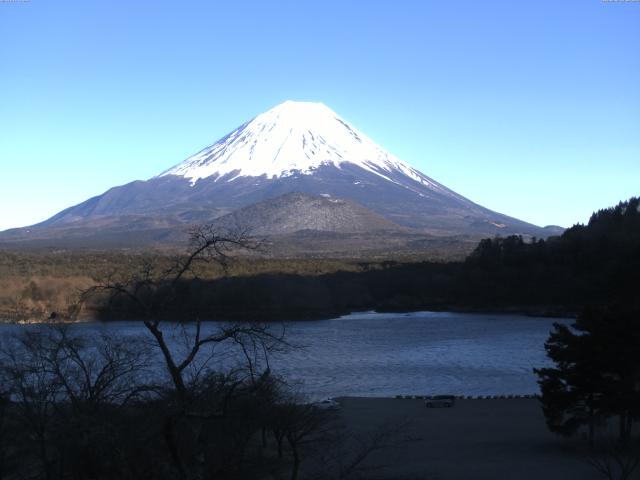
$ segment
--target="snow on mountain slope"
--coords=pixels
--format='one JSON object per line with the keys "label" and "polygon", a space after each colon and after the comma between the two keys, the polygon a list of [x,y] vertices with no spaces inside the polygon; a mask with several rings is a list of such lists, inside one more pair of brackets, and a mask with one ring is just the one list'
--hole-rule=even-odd
{"label": "snow on mountain slope", "polygon": [[[398,227],[429,235],[480,238],[485,236],[518,234],[546,237],[549,231],[485,208],[440,184],[386,151],[323,104],[287,101],[247,122],[217,142],[153,178],[114,187],[77,205],[68,208],[35,226],[8,232],[0,236],[15,241],[95,236],[97,240],[111,239],[125,245],[132,238],[165,238],[166,233],[183,231],[186,225],[209,223],[227,214],[245,209],[230,218],[247,220],[273,235],[297,228],[332,232],[391,230]],[[300,199],[299,195],[331,199],[324,202]]]}
{"label": "snow on mountain slope", "polygon": [[[231,182],[241,177],[254,177],[281,178],[297,174],[310,175],[320,167],[331,165],[339,168],[345,163],[353,164],[386,180],[399,184],[398,173],[433,190],[450,195],[456,195],[452,191],[427,177],[403,161],[384,150],[322,103],[286,101],[241,126],[215,143],[159,175],[175,175],[187,178],[194,184],[200,179],[209,178]],[[412,188],[410,181],[405,187]]]}

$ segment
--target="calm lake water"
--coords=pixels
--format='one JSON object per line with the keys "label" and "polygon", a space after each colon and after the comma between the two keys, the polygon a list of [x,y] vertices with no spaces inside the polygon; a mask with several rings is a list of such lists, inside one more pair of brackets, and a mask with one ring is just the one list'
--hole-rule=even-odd
{"label": "calm lake water", "polygon": [[[270,366],[274,372],[283,375],[313,399],[330,396],[377,396],[441,394],[474,395],[531,394],[538,391],[533,368],[549,365],[543,348],[553,322],[571,324],[571,319],[555,319],[508,315],[473,314],[432,312],[416,312],[404,314],[359,313],[329,320],[286,323],[286,340],[303,347],[272,357]],[[118,335],[151,337],[137,321],[107,324],[88,324],[73,326],[86,333],[106,331]],[[23,327],[4,325],[0,331],[4,335]]]}

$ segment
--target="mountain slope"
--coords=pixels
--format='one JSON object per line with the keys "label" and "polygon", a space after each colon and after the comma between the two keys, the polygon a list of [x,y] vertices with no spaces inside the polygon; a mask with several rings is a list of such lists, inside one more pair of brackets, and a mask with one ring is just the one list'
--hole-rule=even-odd
{"label": "mountain slope", "polygon": [[297,174],[312,175],[321,167],[331,165],[338,168],[346,164],[354,165],[379,177],[398,184],[404,184],[394,179],[399,174],[407,177],[430,188],[455,197],[459,196],[421,173],[409,165],[385,151],[323,104],[319,103],[286,101],[246,123],[215,143],[177,165],[164,172],[160,176],[175,175],[190,179],[192,183],[205,178],[230,182],[242,177],[286,178]]}
{"label": "mountain slope", "polygon": [[61,212],[38,225],[24,229],[15,229],[0,235],[0,239],[58,238],[72,232],[77,236],[99,236],[101,229],[108,228],[112,235],[128,235],[132,238],[145,238],[150,235],[130,235],[134,231],[156,229],[181,229],[190,224],[208,222],[241,208],[292,192],[301,192],[313,196],[328,196],[357,204],[386,218],[390,223],[431,235],[463,235],[476,237],[513,234],[547,237],[550,231],[482,207],[435,181],[383,149],[327,107],[317,103],[288,101],[258,116],[179,164],[146,181],[137,181],[117,187]]}
{"label": "mountain slope", "polygon": [[285,235],[307,230],[322,232],[351,233],[383,231],[391,231],[402,232],[402,228],[383,217],[355,203],[339,199],[307,195],[299,192],[293,192],[263,201],[240,209],[217,219],[212,223],[217,227],[224,230],[247,229],[250,234],[262,236]]}

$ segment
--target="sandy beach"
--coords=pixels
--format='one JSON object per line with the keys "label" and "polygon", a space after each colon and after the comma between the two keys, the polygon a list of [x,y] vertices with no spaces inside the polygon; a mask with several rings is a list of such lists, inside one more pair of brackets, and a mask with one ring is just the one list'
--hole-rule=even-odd
{"label": "sandy beach", "polygon": [[380,425],[406,423],[404,431],[411,440],[375,456],[371,463],[380,466],[375,473],[380,478],[431,479],[518,480],[586,480],[602,478],[587,462],[588,449],[585,440],[563,438],[548,432],[538,399],[489,399],[457,400],[454,408],[427,408],[420,399],[364,398],[345,397],[340,399],[342,417],[349,429],[362,434]]}

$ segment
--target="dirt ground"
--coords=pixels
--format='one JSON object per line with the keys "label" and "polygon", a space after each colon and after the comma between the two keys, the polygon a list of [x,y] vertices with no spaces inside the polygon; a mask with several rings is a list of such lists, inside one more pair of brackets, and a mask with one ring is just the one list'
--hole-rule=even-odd
{"label": "dirt ground", "polygon": [[507,399],[457,400],[454,408],[427,408],[422,400],[412,399],[358,398],[340,398],[341,416],[350,430],[362,433],[381,425],[396,425],[406,423],[402,430],[410,439],[396,447],[376,454],[372,460],[377,466],[376,477],[389,478],[443,480],[454,479],[485,480],[587,480],[603,478],[588,462],[588,449],[585,440],[562,438],[547,431],[538,399]]}

